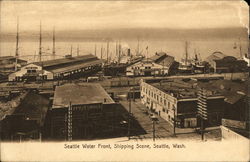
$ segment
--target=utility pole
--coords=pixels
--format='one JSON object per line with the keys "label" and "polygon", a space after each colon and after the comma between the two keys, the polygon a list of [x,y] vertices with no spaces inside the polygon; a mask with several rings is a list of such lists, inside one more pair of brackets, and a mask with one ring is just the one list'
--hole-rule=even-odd
{"label": "utility pole", "polygon": [[199,89],[198,92],[198,100],[197,104],[198,108],[198,116],[200,117],[201,123],[200,129],[201,131],[201,139],[204,140],[204,134],[205,126],[204,121],[208,120],[207,104],[207,94],[205,89]]}
{"label": "utility pole", "polygon": [[53,61],[55,58],[55,26],[53,29],[53,49],[52,53],[53,57]]}
{"label": "utility pole", "polygon": [[129,100],[129,113],[128,126],[128,140],[130,140],[130,136],[131,132],[130,133],[131,125],[131,92],[130,90],[128,94]]}
{"label": "utility pole", "polygon": [[173,135],[176,136],[176,111],[174,106],[172,110],[173,110],[173,117],[174,115],[173,123],[174,121],[173,126],[174,126],[173,129]]}
{"label": "utility pole", "polygon": [[40,20],[40,31],[39,44],[39,61],[41,64],[42,58],[42,25]]}
{"label": "utility pole", "polygon": [[155,122],[159,119],[153,115],[152,117],[151,115],[151,118],[153,126],[153,141],[155,141]]}
{"label": "utility pole", "polygon": [[19,16],[17,19],[17,28],[16,41],[16,45],[15,60],[15,71],[17,71],[17,67],[19,52]]}
{"label": "utility pole", "polygon": [[153,119],[152,123],[153,121],[153,141],[155,141],[155,121]]}
{"label": "utility pole", "polygon": [[73,135],[72,128],[72,106],[70,101],[68,109],[68,132],[67,130],[68,134],[68,141],[72,141],[72,133]]}

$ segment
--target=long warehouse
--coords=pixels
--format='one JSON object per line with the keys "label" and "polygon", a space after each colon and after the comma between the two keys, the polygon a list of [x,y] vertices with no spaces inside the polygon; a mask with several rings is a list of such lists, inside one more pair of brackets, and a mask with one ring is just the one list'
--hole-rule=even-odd
{"label": "long warehouse", "polygon": [[95,56],[91,54],[87,55],[86,55],[74,57],[67,57],[60,59],[51,60],[31,63],[21,68],[20,70],[13,73],[9,75],[8,80],[11,81],[21,81],[28,80],[32,81],[39,80],[47,80],[60,79],[75,78],[81,76],[101,70],[102,64],[102,60],[99,59]]}

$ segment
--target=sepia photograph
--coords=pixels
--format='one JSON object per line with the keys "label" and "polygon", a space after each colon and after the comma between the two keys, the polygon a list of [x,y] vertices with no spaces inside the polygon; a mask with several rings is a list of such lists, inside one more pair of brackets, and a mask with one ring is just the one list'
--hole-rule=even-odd
{"label": "sepia photograph", "polygon": [[98,1],[82,0],[0,0],[0,161],[249,161],[250,142],[249,80],[250,59],[249,54],[249,6],[244,0],[185,0],[180,1],[168,0],[102,0]]}

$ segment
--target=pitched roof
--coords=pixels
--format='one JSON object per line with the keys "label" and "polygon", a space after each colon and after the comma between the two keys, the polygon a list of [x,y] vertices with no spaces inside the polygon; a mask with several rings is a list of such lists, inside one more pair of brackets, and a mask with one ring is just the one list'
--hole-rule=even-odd
{"label": "pitched roof", "polygon": [[53,104],[52,108],[61,108],[68,107],[69,103],[71,102],[72,105],[86,104],[105,103],[114,103],[114,101],[112,99],[103,88],[100,84],[86,83],[88,84],[80,84],[82,85],[74,84],[64,84],[66,85],[58,86],[56,87],[54,97]]}

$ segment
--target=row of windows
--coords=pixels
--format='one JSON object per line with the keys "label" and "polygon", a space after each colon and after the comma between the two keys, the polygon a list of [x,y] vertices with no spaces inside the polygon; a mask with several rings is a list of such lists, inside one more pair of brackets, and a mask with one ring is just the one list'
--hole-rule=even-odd
{"label": "row of windows", "polygon": [[160,103],[162,104],[169,109],[173,108],[174,105],[167,101],[167,99],[165,99],[160,96],[155,93],[152,93],[154,92],[146,89],[148,88],[143,87],[143,92],[144,92],[149,96],[156,100]]}

